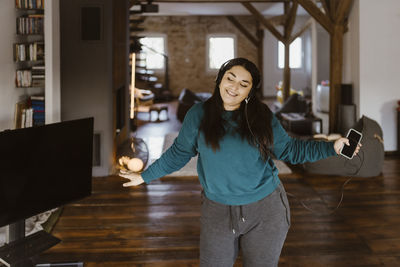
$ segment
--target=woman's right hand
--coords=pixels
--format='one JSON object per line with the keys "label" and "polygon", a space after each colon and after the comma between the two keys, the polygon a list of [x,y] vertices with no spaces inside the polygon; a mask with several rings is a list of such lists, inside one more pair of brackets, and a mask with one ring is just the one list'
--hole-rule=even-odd
{"label": "woman's right hand", "polygon": [[118,175],[121,177],[125,178],[130,180],[131,181],[123,184],[124,187],[135,186],[139,185],[143,183],[144,183],[144,181],[141,175],[142,174],[131,172],[126,172],[121,170]]}

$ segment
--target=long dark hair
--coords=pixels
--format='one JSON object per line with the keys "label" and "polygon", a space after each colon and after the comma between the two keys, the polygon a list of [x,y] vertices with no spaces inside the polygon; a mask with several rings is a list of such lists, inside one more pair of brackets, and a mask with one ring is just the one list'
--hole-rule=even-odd
{"label": "long dark hair", "polygon": [[206,144],[211,147],[215,151],[220,149],[219,142],[226,133],[226,125],[227,121],[222,116],[224,109],[219,87],[225,72],[236,66],[241,66],[247,70],[252,76],[252,87],[250,91],[247,105],[246,101],[242,101],[238,110],[236,110],[233,116],[233,120],[237,122],[237,130],[241,137],[248,140],[250,144],[258,147],[263,160],[267,160],[271,150],[273,142],[273,136],[271,124],[272,117],[272,113],[268,107],[260,101],[255,92],[260,89],[260,82],[261,78],[259,70],[254,63],[244,58],[234,58],[224,63],[221,67],[216,78],[216,83],[213,95],[204,104],[204,115],[199,129],[204,133]]}

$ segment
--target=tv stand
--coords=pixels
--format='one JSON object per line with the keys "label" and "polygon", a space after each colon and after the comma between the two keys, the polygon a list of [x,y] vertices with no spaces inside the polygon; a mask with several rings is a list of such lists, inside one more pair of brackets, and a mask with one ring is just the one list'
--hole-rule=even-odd
{"label": "tv stand", "polygon": [[9,243],[4,245],[5,246],[0,247],[0,262],[4,264],[9,267],[22,267],[35,266],[32,259],[37,255],[57,244],[61,241],[61,240],[42,230],[30,235],[25,237],[25,221],[21,221],[14,224],[10,225],[9,234]]}

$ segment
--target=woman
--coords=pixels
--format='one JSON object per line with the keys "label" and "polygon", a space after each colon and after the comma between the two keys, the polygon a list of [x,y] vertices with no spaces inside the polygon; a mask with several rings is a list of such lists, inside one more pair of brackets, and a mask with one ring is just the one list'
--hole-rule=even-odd
{"label": "woman", "polygon": [[228,61],[222,65],[217,76],[215,89],[211,98],[205,102],[194,105],[187,113],[178,136],[171,147],[156,161],[141,174],[119,174],[130,181],[123,186],[131,186],[146,183],[182,168],[193,156],[198,155],[198,164],[197,169],[200,182],[203,188],[201,214],[200,255],[200,266],[233,266],[240,246],[244,266],[277,266],[282,247],[290,225],[290,212],[288,202],[284,188],[278,177],[278,171],[270,157],[272,157],[295,164],[318,160],[338,154],[340,149],[349,140],[342,138],[333,143],[327,142],[297,140],[289,137],[269,108],[256,97],[255,93],[260,83],[260,74],[256,66],[245,58],[237,58]]}

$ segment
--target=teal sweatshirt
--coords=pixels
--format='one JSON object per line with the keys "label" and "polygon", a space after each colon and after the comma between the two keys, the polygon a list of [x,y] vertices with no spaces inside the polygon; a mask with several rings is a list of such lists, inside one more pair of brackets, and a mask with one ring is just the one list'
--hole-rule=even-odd
{"label": "teal sweatshirt", "polygon": [[[262,199],[274,191],[279,184],[278,171],[272,160],[263,161],[257,147],[250,145],[246,139],[242,139],[240,135],[234,131],[234,122],[228,119],[232,117],[233,111],[225,111],[223,115],[232,127],[220,142],[220,149],[215,152],[206,144],[203,132],[199,130],[204,111],[202,103],[198,103],[191,108],[186,115],[181,129],[172,146],[157,160],[141,174],[146,183],[178,170],[185,166],[192,157],[198,155],[197,169],[199,180],[207,198],[216,202],[228,205],[245,205]],[[315,161],[336,155],[332,142],[298,140],[289,136],[274,115],[270,124],[273,130],[273,153],[277,159],[295,164]]]}

